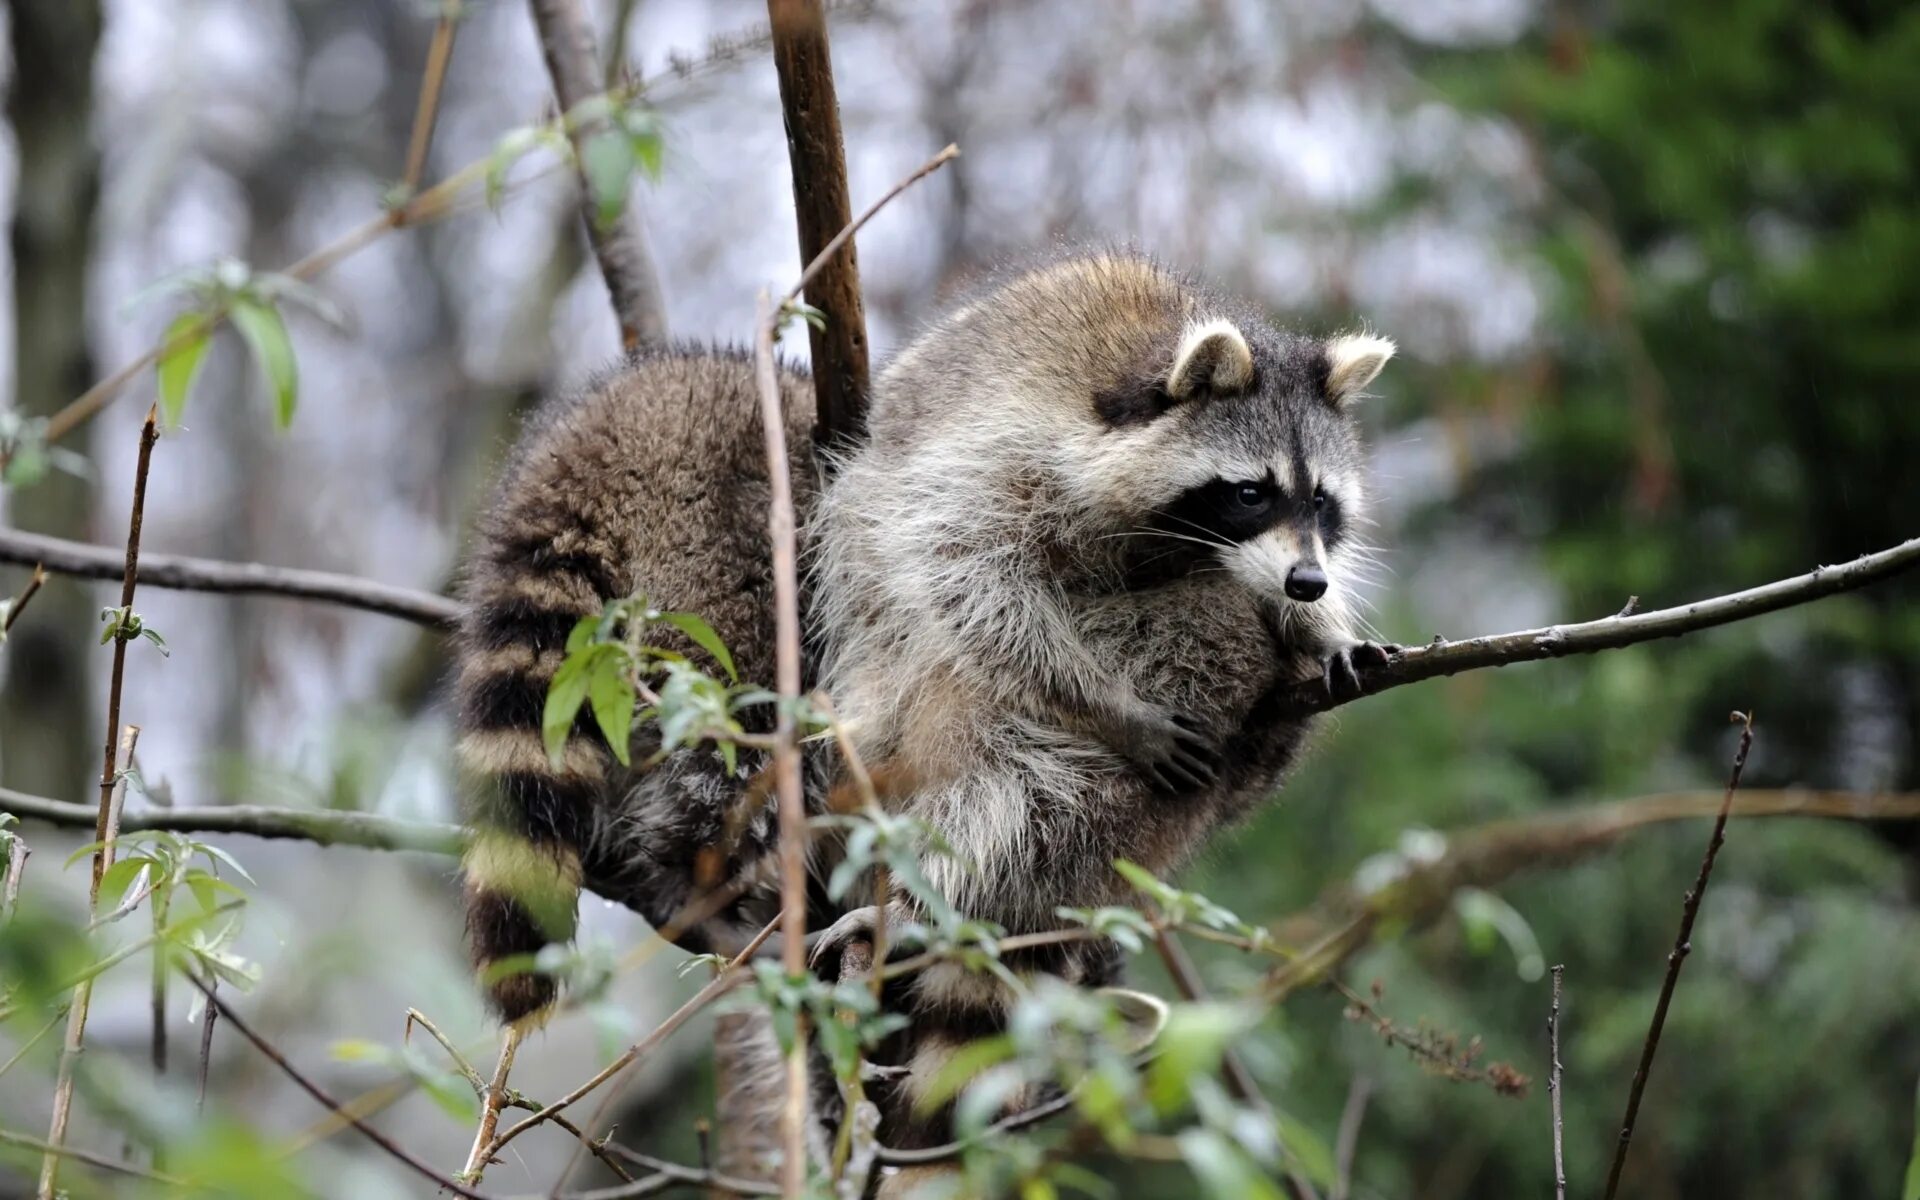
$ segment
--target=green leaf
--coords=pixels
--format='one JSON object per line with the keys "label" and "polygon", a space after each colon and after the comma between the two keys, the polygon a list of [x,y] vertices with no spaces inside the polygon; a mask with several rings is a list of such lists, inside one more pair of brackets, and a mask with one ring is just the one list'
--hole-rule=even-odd
{"label": "green leaf", "polygon": [[393,1052],[385,1046],[371,1041],[358,1039],[344,1039],[333,1043],[329,1050],[334,1061],[388,1063],[394,1058]]}
{"label": "green leaf", "polygon": [[164,352],[156,366],[160,402],[167,426],[179,427],[187,399],[209,346],[213,321],[211,315],[203,312],[189,311],[180,314],[168,325],[162,337],[162,346],[173,348]]}
{"label": "green leaf", "polygon": [[915,1104],[916,1111],[923,1113],[936,1111],[966,1087],[983,1071],[1008,1061],[1016,1056],[1016,1046],[1012,1036],[1001,1034],[970,1042],[949,1056],[932,1078]]}
{"label": "green leaf", "polygon": [[728,675],[730,681],[738,683],[738,674],[731,654],[725,643],[707,621],[695,614],[682,612],[665,612],[658,615],[658,620],[673,626],[709,653]]}
{"label": "green leaf", "polygon": [[550,759],[557,764],[561,761],[565,745],[580,707],[585,703],[592,680],[592,672],[597,655],[590,648],[585,652],[568,657],[562,664],[550,684],[542,718],[543,739]]}
{"label": "green leaf", "polygon": [[63,863],[63,868],[70,867],[82,859],[89,857],[104,847],[105,843],[101,841],[94,841],[81,846],[70,854]]}
{"label": "green leaf", "polygon": [[99,896],[100,905],[107,909],[115,907],[142,872],[150,869],[153,865],[150,860],[140,856],[133,856],[118,861],[106,870],[102,877]]}
{"label": "green leaf", "polygon": [[243,866],[227,851],[219,847],[203,843],[196,843],[196,850],[212,859],[229,867],[250,884],[257,886],[257,882]]}
{"label": "green leaf", "polygon": [[1182,1156],[1208,1195],[1223,1200],[1285,1200],[1276,1183],[1262,1172],[1229,1138],[1211,1129],[1191,1128],[1178,1135],[1178,1143]]}
{"label": "green leaf", "polygon": [[630,765],[629,746],[635,703],[635,689],[619,656],[603,656],[589,683],[589,700],[596,722],[618,761],[624,766]]}
{"label": "green leaf", "polygon": [[283,429],[290,426],[297,400],[298,383],[297,366],[291,342],[282,318],[274,308],[248,297],[235,297],[229,317],[248,344],[274,394],[276,424]]}
{"label": "green leaf", "polygon": [[596,634],[602,619],[597,614],[580,618],[570,633],[565,646],[565,655],[571,656],[584,650],[596,640]]}
{"label": "green leaf", "polygon": [[616,129],[603,129],[586,138],[579,148],[581,170],[594,204],[596,223],[603,229],[611,227],[620,217],[626,207],[628,190],[636,164],[635,148],[632,139]]}

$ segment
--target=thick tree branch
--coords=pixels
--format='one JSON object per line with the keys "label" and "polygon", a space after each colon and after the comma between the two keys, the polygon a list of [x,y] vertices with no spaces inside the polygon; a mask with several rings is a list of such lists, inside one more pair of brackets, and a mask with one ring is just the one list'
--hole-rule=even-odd
{"label": "thick tree branch", "polygon": [[1810,573],[1742,591],[1663,610],[1630,614],[1631,606],[1619,615],[1592,621],[1454,641],[1443,640],[1394,652],[1384,666],[1363,670],[1359,694],[1331,696],[1323,679],[1310,679],[1281,695],[1276,716],[1297,717],[1324,711],[1397,686],[1476,669],[1606,650],[1691,632],[1762,615],[1891,578],[1920,564],[1920,538],[1839,565],[1817,567]]}
{"label": "thick tree branch", "polygon": [[[579,173],[582,186],[581,209],[589,241],[607,285],[625,348],[664,345],[667,339],[665,309],[654,264],[640,231],[632,203],[612,224],[602,224],[582,166]],[[530,0],[530,7],[560,110],[568,112],[607,89],[591,25],[579,0]],[[570,129],[578,162],[585,163],[580,148],[594,130],[590,127]]]}
{"label": "thick tree branch", "polygon": [[801,261],[825,260],[816,273],[810,267],[805,300],[824,315],[824,324],[810,329],[810,345],[817,406],[816,442],[822,445],[850,444],[863,438],[869,382],[869,356],[856,248],[847,240],[829,258],[824,254],[832,241],[852,223],[844,149],[823,0],[768,0],[769,21],[789,149]]}
{"label": "thick tree branch", "polygon": [[[175,555],[143,554],[138,564],[138,583],[160,588],[229,594],[242,593],[273,595],[335,604],[396,617],[436,628],[450,628],[460,611],[457,602],[446,597],[341,574],[247,563],[237,563]],[[0,529],[0,563],[24,565],[44,564],[48,572],[89,579],[121,579],[124,569],[123,551],[13,530]]]}

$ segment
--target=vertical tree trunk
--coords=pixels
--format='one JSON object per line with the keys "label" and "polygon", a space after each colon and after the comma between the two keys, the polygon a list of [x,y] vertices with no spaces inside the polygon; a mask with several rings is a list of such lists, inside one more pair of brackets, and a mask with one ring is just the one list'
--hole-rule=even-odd
{"label": "vertical tree trunk", "polygon": [[[13,0],[10,6],[13,71],[6,110],[18,144],[19,179],[10,236],[14,277],[16,407],[25,414],[50,414],[89,385],[94,370],[87,348],[86,285],[99,183],[99,156],[90,132],[94,58],[102,29],[98,0]],[[89,776],[97,769],[88,653],[96,623],[84,586],[56,578],[14,630],[0,667],[7,675],[0,693],[0,769],[14,788],[72,800],[84,796]],[[14,490],[7,498],[10,523],[39,532],[84,539],[89,531],[91,485],[56,472],[34,486]],[[85,431],[79,431],[68,446],[84,451]]]}

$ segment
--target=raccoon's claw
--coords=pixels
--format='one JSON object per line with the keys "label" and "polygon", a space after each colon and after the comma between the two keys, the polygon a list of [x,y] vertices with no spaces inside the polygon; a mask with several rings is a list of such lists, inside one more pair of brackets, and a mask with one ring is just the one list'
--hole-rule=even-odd
{"label": "raccoon's claw", "polygon": [[1157,792],[1175,795],[1203,790],[1213,785],[1219,773],[1220,753],[1202,727],[1191,718],[1175,713],[1155,713],[1156,719],[1129,748],[1131,757],[1143,770]]}
{"label": "raccoon's claw", "polygon": [[1392,655],[1400,651],[1401,647],[1395,644],[1358,641],[1334,650],[1326,660],[1323,677],[1328,694],[1337,699],[1356,697],[1363,692],[1361,671],[1385,666]]}
{"label": "raccoon's claw", "polygon": [[[869,905],[848,912],[825,929],[810,936],[809,968],[818,976],[823,966],[836,964],[849,944],[860,939],[871,942],[882,918],[882,910],[879,906]],[[837,977],[839,973],[836,965],[833,973]]]}

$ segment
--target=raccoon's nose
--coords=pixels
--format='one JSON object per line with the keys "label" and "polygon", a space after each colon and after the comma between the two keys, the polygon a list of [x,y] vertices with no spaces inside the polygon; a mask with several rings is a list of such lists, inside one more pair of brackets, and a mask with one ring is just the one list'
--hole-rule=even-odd
{"label": "raccoon's nose", "polygon": [[1285,594],[1291,599],[1304,602],[1312,602],[1324,595],[1328,588],[1328,580],[1323,570],[1316,565],[1303,564],[1292,567],[1289,571],[1284,586]]}

